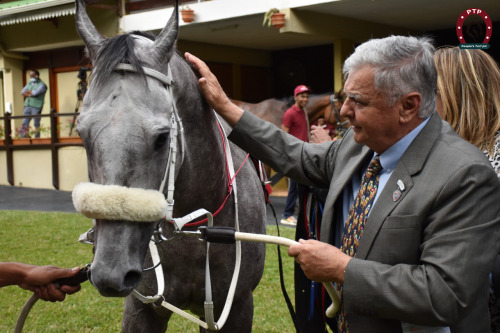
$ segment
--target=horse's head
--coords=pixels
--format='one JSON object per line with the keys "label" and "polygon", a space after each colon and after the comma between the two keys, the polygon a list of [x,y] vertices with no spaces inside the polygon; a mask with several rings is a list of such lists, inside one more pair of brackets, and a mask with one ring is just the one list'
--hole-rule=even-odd
{"label": "horse's head", "polygon": [[[116,185],[137,188],[158,190],[165,172],[169,153],[169,136],[172,126],[171,114],[174,103],[164,81],[170,59],[175,52],[174,44],[177,37],[178,25],[177,5],[171,18],[156,40],[147,34],[137,33],[126,34],[107,39],[100,35],[86,14],[83,0],[77,0],[76,25],[78,31],[87,47],[93,66],[92,80],[83,102],[78,120],[77,130],[83,141],[87,153],[89,177],[93,183],[105,185]],[[153,233],[154,223],[139,223],[132,221],[110,221],[99,218],[96,222],[95,257],[91,268],[92,274],[92,282],[103,296],[124,296],[129,294],[142,278],[143,265],[150,239]],[[159,77],[153,77],[155,72],[160,73]]]}

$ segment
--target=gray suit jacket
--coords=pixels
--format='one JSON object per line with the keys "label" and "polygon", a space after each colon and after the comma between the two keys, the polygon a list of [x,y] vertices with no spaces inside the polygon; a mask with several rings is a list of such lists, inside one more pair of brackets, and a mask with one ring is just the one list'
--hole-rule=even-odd
{"label": "gray suit jacket", "polygon": [[[483,153],[460,137],[435,113],[401,158],[374,206],[366,223],[356,256],[347,266],[344,284],[344,303],[351,333],[362,332],[401,332],[401,321],[426,326],[450,326],[452,332],[489,332],[488,295],[488,275],[492,268],[496,253],[500,251],[500,183]],[[349,185],[353,174],[359,171],[373,153],[370,149],[354,142],[351,130],[345,134],[344,139],[319,145],[305,143],[283,132],[273,125],[246,112],[228,137],[236,144],[275,169],[305,185],[329,188],[321,230],[321,241],[333,243],[335,224],[345,222],[336,218],[335,206],[341,201],[344,188]],[[406,186],[398,200],[393,200],[393,192],[398,189],[398,179]]]}

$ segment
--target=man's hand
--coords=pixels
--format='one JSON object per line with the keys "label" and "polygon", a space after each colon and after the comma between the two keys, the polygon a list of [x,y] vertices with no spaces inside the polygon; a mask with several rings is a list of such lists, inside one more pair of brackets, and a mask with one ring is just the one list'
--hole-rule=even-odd
{"label": "man's hand", "polygon": [[327,130],[326,130],[320,126],[312,125],[311,128],[311,138],[310,142],[313,143],[319,143],[317,144],[327,141],[332,141],[332,139],[329,135]]}
{"label": "man's hand", "polygon": [[300,239],[299,244],[295,244],[289,247],[288,252],[289,256],[295,257],[295,261],[299,264],[307,277],[312,280],[318,282],[334,282],[343,283],[346,268],[348,263],[352,258],[334,246],[315,240],[306,240]]}
{"label": "man's hand", "polygon": [[236,125],[243,113],[241,109],[231,102],[223,90],[215,75],[211,72],[209,68],[202,60],[191,54],[186,52],[185,55],[186,60],[198,71],[201,76],[199,80],[199,86],[205,98],[210,106],[232,126]]}
{"label": "man's hand", "polygon": [[32,96],[32,92],[31,90],[27,90],[23,92],[22,91],[22,96],[26,97],[30,97]]}

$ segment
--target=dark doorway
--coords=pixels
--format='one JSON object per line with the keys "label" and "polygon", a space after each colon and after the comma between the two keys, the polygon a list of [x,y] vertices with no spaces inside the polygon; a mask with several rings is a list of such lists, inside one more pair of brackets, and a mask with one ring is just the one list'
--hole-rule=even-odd
{"label": "dark doorway", "polygon": [[281,98],[293,95],[293,90],[297,85],[304,84],[313,90],[314,95],[333,91],[333,45],[321,45],[317,46],[275,51],[272,55],[272,66],[274,78],[274,85],[273,90],[275,98]]}

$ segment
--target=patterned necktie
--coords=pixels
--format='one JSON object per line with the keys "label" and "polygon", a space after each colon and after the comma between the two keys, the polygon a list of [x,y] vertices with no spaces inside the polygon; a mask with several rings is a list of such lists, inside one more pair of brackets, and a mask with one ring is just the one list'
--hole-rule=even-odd
{"label": "patterned necktie", "polygon": [[[359,243],[359,240],[363,232],[365,223],[373,203],[377,191],[379,180],[379,174],[382,169],[379,157],[377,154],[371,161],[362,179],[360,188],[351,208],[345,226],[341,249],[342,251],[352,257],[354,257]],[[347,321],[344,316],[344,306],[342,285],[337,284],[337,289],[339,293],[341,301],[341,308],[339,313],[338,322],[339,332],[345,333],[349,333]]]}

